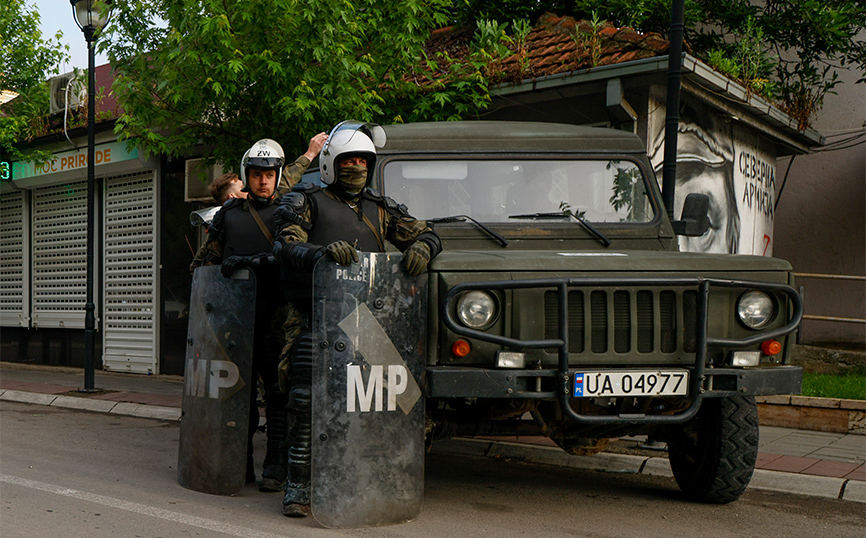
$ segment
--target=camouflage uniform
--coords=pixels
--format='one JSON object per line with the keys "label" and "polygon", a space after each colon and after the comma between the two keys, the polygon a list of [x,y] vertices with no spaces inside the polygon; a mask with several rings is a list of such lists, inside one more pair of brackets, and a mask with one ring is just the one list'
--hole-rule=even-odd
{"label": "camouflage uniform", "polygon": [[[310,248],[322,248],[333,239],[343,239],[360,250],[372,252],[385,252],[383,238],[403,252],[416,241],[423,241],[430,247],[432,259],[442,248],[437,234],[425,222],[410,216],[405,205],[401,205],[369,188],[362,193],[358,204],[351,204],[339,198],[328,190],[307,184],[296,185],[291,194],[284,196],[275,216],[279,232],[275,240],[275,250],[292,250],[293,245],[305,245],[293,253],[284,254],[280,260],[284,267],[280,280],[292,282],[288,287],[290,303],[309,298],[311,281],[309,273],[314,263],[310,264]],[[300,332],[303,316],[300,302],[297,307],[291,304],[285,311],[288,316],[283,326],[285,344],[281,357],[281,372],[287,369],[283,363],[287,360],[289,351]],[[343,226],[331,226],[324,240],[316,241],[316,227],[324,201],[329,203],[328,212],[341,211],[340,215],[330,215],[330,221],[341,221],[345,224],[357,224],[354,230]],[[363,211],[364,201],[375,209]]]}
{"label": "camouflage uniform", "polygon": [[311,309],[311,271],[318,259],[325,255],[326,246],[336,241],[345,241],[358,250],[384,253],[386,240],[401,251],[405,251],[417,243],[424,243],[429,249],[430,258],[435,257],[441,249],[439,237],[425,222],[414,219],[403,206],[369,188],[364,189],[354,202],[347,201],[325,188],[301,184],[282,199],[275,216],[280,231],[274,245],[275,256],[282,264],[281,279],[283,289],[292,292],[285,310],[287,317],[283,327],[285,340],[280,363],[280,387],[289,392],[289,408],[295,419],[290,436],[292,443],[289,453],[289,477],[283,502],[285,515],[301,515],[297,512],[285,511],[289,507],[309,506],[311,427],[312,338],[301,334]]}

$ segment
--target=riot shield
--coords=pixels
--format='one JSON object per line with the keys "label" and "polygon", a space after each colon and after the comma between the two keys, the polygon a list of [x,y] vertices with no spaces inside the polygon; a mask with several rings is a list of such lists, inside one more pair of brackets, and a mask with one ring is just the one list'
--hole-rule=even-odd
{"label": "riot shield", "polygon": [[184,380],[178,463],[178,481],[183,487],[210,494],[230,495],[239,491],[245,484],[251,389],[253,337],[256,295],[255,275],[247,269],[237,270],[231,278],[222,277],[218,265],[195,269],[192,287]]}
{"label": "riot shield", "polygon": [[360,262],[344,268],[324,259],[317,264],[314,274],[313,332],[317,349],[321,352],[313,364],[311,512],[322,526],[342,528],[376,526],[400,523],[414,519],[420,512],[423,497],[424,447],[424,399],[420,386],[423,374],[426,331],[426,274],[413,278],[400,267],[401,254],[360,254]]}

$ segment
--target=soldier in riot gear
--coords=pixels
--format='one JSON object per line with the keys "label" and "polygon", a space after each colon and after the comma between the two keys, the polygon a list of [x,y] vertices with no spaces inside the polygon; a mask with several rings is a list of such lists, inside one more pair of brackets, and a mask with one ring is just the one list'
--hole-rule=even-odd
{"label": "soldier in riot gear", "polygon": [[[402,266],[410,274],[417,275],[425,271],[428,264],[441,250],[440,238],[425,222],[414,219],[405,207],[369,188],[376,159],[376,147],[384,146],[384,130],[378,125],[348,121],[335,126],[319,156],[324,188],[303,184],[297,186],[281,200],[275,216],[280,231],[274,243],[274,255],[283,267],[281,279],[292,283],[282,288],[294,291],[287,306],[288,316],[284,326],[286,341],[280,365],[281,384],[289,393],[289,408],[295,419],[292,431],[292,445],[289,451],[289,478],[284,499],[284,514],[293,518],[308,515],[310,499],[310,461],[312,342],[306,336],[299,336],[310,311],[310,295],[304,295],[298,282],[310,282],[309,273],[319,259],[326,256],[341,265],[347,266],[358,261],[358,250],[384,253],[386,240],[403,252]],[[304,291],[309,292],[309,283]]]}
{"label": "soldier in riot gear", "polygon": [[[277,231],[274,218],[278,197],[278,186],[287,182],[296,183],[327,137],[322,132],[310,141],[309,151],[284,169],[285,159],[282,147],[271,139],[258,140],[243,156],[240,167],[240,177],[246,197],[230,198],[216,215],[209,230],[203,258],[205,265],[221,264],[221,273],[228,278],[237,268],[248,267],[255,271],[257,281],[256,314],[253,353],[253,379],[261,377],[264,389],[267,447],[259,489],[263,491],[281,491],[287,475],[287,458],[285,449],[288,421],[286,407],[287,397],[280,391],[277,370],[281,340],[281,331],[275,330],[273,322],[281,302],[273,291],[278,281],[279,270],[271,254],[273,238]],[[256,391],[252,391],[249,421],[247,465],[247,482],[254,482],[256,478],[252,460],[252,439],[259,422],[258,408],[255,402]],[[293,177],[284,178],[284,172]]]}

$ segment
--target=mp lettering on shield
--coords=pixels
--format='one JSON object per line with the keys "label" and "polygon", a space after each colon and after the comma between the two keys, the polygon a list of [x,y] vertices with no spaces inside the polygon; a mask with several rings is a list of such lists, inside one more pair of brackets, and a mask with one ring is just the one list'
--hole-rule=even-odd
{"label": "mp lettering on shield", "polygon": [[238,368],[233,362],[226,360],[213,360],[189,358],[186,365],[185,393],[191,396],[225,400],[230,397],[244,386]]}
{"label": "mp lettering on shield", "polygon": [[[406,363],[385,331],[364,303],[359,303],[357,307],[338,325],[352,342],[354,349],[363,356],[367,364],[363,367],[358,364],[348,364],[346,368],[347,377],[346,382],[347,412],[392,411],[399,409],[408,415],[421,395],[421,391],[414,377],[409,370]],[[364,369],[369,372],[366,383],[364,379]],[[387,393],[387,407],[383,404]]]}
{"label": "mp lettering on shield", "polygon": [[384,365],[371,365],[369,378],[366,386],[363,380],[361,366],[349,364],[347,368],[347,412],[356,412],[356,399],[361,412],[369,412],[372,407],[374,411],[383,411],[383,393],[387,391],[387,411],[395,411],[397,407],[397,397],[407,391],[409,374],[406,368],[401,365],[388,365],[387,388],[385,390]]}

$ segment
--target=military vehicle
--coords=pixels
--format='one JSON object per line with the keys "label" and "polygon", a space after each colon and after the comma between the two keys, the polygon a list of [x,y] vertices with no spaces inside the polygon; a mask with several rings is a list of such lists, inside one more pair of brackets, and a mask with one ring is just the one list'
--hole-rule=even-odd
{"label": "military vehicle", "polygon": [[472,121],[386,126],[387,142],[379,151],[373,187],[406,207],[415,217],[429,220],[443,240],[444,251],[429,265],[425,368],[418,382],[425,394],[427,442],[459,435],[545,435],[570,454],[590,454],[603,450],[610,438],[639,434],[667,444],[672,471],[680,488],[692,499],[724,504],[738,499],[749,483],[757,455],[758,425],[755,395],[800,393],[803,370],[787,364],[802,309],[788,262],[767,257],[679,252],[677,235],[699,236],[720,232],[708,216],[708,197],[694,193],[687,198],[679,221],[669,219],[643,142],[634,134],[615,130],[546,123]]}

